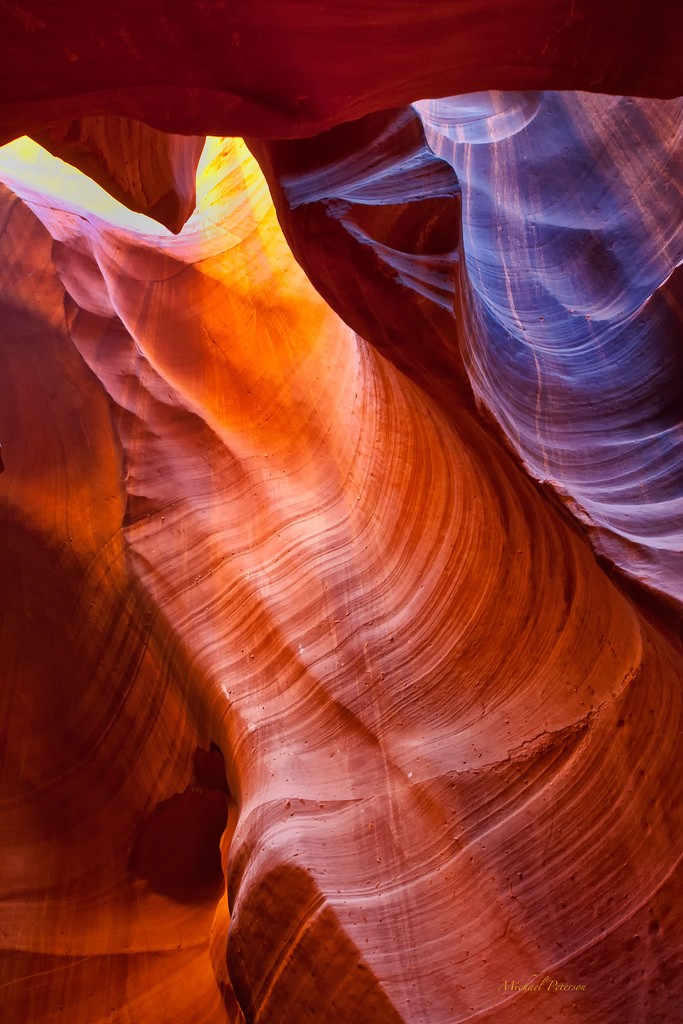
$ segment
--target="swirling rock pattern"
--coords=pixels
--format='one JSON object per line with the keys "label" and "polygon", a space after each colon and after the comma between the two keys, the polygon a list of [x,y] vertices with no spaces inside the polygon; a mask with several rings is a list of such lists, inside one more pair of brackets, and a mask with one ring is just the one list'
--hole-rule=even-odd
{"label": "swirling rock pattern", "polygon": [[104,188],[109,194],[130,209],[154,218],[175,233],[179,232],[196,206],[195,180],[197,167],[204,143],[204,137],[186,137],[159,132],[137,121],[113,117],[87,117],[72,122],[50,126],[33,134],[35,141],[55,155],[78,168]]}
{"label": "swirling rock pattern", "polygon": [[641,581],[680,604],[683,599],[681,532],[683,497],[681,411],[683,407],[681,264],[683,253],[681,210],[681,103],[592,96],[583,94],[496,97],[478,97],[478,118],[472,118],[472,100],[421,104],[432,147],[455,166],[463,191],[463,273],[459,276],[463,355],[477,398],[492,411],[533,476],[549,482],[589,528],[596,548]]}
{"label": "swirling rock pattern", "polygon": [[427,391],[441,394],[446,407],[452,404],[456,387],[458,403],[472,405],[472,392],[454,330],[454,269],[460,255],[461,192],[455,175],[444,161],[436,159],[428,148],[420,119],[411,108],[384,112],[336,128],[312,140],[249,142],[264,171],[290,248],[314,285],[350,326]]}
{"label": "swirling rock pattern", "polygon": [[[614,1021],[635,1005],[643,1020],[670,1020],[676,1011],[682,909],[675,898],[680,851],[680,653],[601,572],[584,538],[551,507],[468,404],[417,384],[372,347],[371,311],[357,305],[370,334],[365,342],[318,297],[289,255],[262,179],[243,145],[227,142],[201,166],[197,212],[177,239],[138,226],[133,231],[6,171],[3,220],[5,273],[2,426],[7,467],[2,486],[6,577],[3,647],[14,685],[7,689],[3,847],[11,869],[3,879],[4,1004],[11,1019],[154,1020],[352,1021],[421,1022],[492,1021]],[[172,869],[155,876],[150,844],[174,841],[174,807],[187,822],[226,799],[196,753],[213,741],[225,755],[230,794],[222,850],[228,891],[174,890]],[[536,975],[587,987],[571,992],[510,992],[505,983]],[[454,179],[439,169],[445,193],[434,201],[453,211]],[[392,287],[379,262],[371,308]],[[383,339],[398,350],[398,322]],[[417,147],[429,181],[432,157]]]}
{"label": "swirling rock pattern", "polygon": [[[206,3],[85,6],[27,0],[0,4],[0,139],[28,132],[93,178],[92,182],[25,141],[0,151],[0,429],[5,467],[0,480],[0,638],[5,676],[0,698],[0,1019],[20,1023],[439,1024],[672,1023],[682,1002],[681,801],[680,482],[680,101],[609,99],[595,89],[669,98],[681,91],[680,7],[581,0],[399,3]],[[194,173],[205,132],[248,136],[250,141],[210,140]]]}
{"label": "swirling rock pattern", "polygon": [[[545,484],[588,529],[597,552],[679,608],[683,593],[680,526],[683,504],[681,466],[681,308],[676,299],[683,248],[680,217],[680,101],[636,101],[577,94],[491,94],[417,104],[430,129],[432,148],[453,163],[465,188],[464,235],[453,248],[455,219],[460,217],[460,190],[425,147],[415,118],[406,111],[373,116],[310,141],[252,143],[266,173],[292,250],[320,291],[359,332],[446,406],[474,399],[496,420],[532,475]],[[637,165],[613,161],[619,150],[638,153]],[[628,197],[642,180],[640,202],[628,204]],[[560,170],[553,172],[559,142],[565,155]],[[389,311],[378,325],[373,311],[380,304]],[[381,279],[385,301],[370,291]],[[602,173],[589,171],[591,152]],[[411,344],[411,333],[419,335],[421,346]]]}

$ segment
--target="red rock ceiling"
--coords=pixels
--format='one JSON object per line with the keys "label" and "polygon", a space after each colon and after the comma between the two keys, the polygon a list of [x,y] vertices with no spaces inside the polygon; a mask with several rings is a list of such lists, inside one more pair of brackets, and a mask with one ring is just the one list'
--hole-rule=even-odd
{"label": "red rock ceiling", "polygon": [[24,139],[0,150],[0,431],[1,613],[0,1019],[9,1023],[304,1022],[674,1024],[681,1000],[681,409],[681,16],[676,5],[557,3],[260,3],[1,5],[0,138],[29,134],[80,172]]}

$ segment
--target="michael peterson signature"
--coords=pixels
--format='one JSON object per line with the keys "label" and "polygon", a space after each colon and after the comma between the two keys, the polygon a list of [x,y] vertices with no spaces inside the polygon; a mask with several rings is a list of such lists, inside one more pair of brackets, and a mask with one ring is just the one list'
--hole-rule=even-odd
{"label": "michael peterson signature", "polygon": [[514,979],[505,979],[498,987],[499,992],[570,992],[586,991],[587,987],[586,984],[579,984],[569,983],[549,976],[545,976],[540,980],[535,976],[526,982],[522,982]]}

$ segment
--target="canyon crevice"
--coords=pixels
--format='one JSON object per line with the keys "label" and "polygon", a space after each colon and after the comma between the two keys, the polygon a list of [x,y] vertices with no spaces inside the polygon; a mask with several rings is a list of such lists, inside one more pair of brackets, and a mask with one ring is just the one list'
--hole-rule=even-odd
{"label": "canyon crevice", "polygon": [[258,3],[121,4],[102,10],[32,1],[0,4],[5,59],[0,77],[0,389],[0,632],[4,679],[0,694],[0,1021],[45,1024],[239,1024],[520,1024],[671,1024],[680,1007],[682,800],[682,387],[680,15],[673,4],[503,3]]}

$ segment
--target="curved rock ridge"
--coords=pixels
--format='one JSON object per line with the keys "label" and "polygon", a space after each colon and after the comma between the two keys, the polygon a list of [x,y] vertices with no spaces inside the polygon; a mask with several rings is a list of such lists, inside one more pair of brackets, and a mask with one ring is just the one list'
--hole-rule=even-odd
{"label": "curved rock ridge", "polygon": [[198,162],[204,145],[204,137],[190,137],[166,134],[134,120],[112,117],[86,117],[79,120],[50,126],[34,134],[32,138],[54,155],[73,165],[99,184],[113,197],[133,211],[151,216],[177,234],[194,210],[196,200],[195,181]]}
{"label": "curved rock ridge", "polygon": [[[470,177],[463,226],[466,243],[452,244],[460,218],[460,190],[426,148],[415,114],[405,111],[374,115],[307,141],[251,143],[267,176],[291,248],[315,285],[346,320],[447,408],[455,401],[471,404],[472,395],[496,420],[532,475],[559,494],[568,509],[589,530],[595,548],[635,580],[681,605],[682,537],[680,306],[675,299],[681,250],[680,193],[680,102],[629,101],[590,96],[492,95],[419,103],[434,148]],[[650,137],[639,131],[638,167],[608,164],[604,124],[621,133],[612,148],[634,140],[639,121],[650,109]],[[638,176],[650,183],[650,200],[627,206]],[[564,153],[561,169],[553,173],[559,139]],[[592,151],[598,162],[595,175],[588,168]]]}
{"label": "curved rock ridge", "polygon": [[434,137],[443,136],[455,143],[490,143],[507,138],[526,127],[539,111],[542,93],[534,92],[511,92],[490,91],[432,100],[421,100],[413,104]]}
{"label": "curved rock ridge", "polygon": [[411,107],[370,115],[358,121],[335,128],[311,140],[248,142],[264,172],[286,237],[294,255],[320,293],[353,329],[411,378],[430,392],[440,393],[446,406],[452,405],[456,387],[458,402],[471,405],[471,389],[459,350],[453,318],[455,266],[459,258],[461,213],[459,184],[447,162],[436,158],[427,146],[421,121]]}
{"label": "curved rock ridge", "polygon": [[432,148],[456,168],[463,194],[463,261],[459,268],[459,320],[462,353],[477,399],[491,411],[532,475],[552,486],[588,529],[595,548],[633,577],[680,604],[683,599],[683,430],[683,358],[680,341],[683,331],[680,266],[683,256],[681,119],[682,103],[576,94],[539,94],[536,115],[520,129],[519,110],[533,101],[511,95],[508,105],[493,96],[487,140],[485,118],[477,122],[477,137],[471,137],[471,98],[420,104]]}
{"label": "curved rock ridge", "polygon": [[[470,1021],[605,1024],[637,1009],[644,1021],[674,1020],[683,920],[677,873],[681,855],[681,654],[603,574],[584,538],[557,514],[453,388],[450,405],[399,370],[373,347],[372,313],[397,284],[380,268],[356,304],[369,336],[363,340],[316,294],[289,254],[263,180],[243,144],[227,141],[205,155],[198,185],[198,209],[176,239],[142,221],[130,228],[72,198],[46,194],[15,172],[2,197],[3,376],[0,414],[6,469],[0,480],[4,585],[3,651],[14,685],[5,688],[2,841],[10,871],[2,879],[3,1002],[15,1019],[202,1021],[311,1022],[359,1020],[435,1024]],[[215,743],[224,754],[231,801],[222,846],[228,893],[183,900],[155,891],[132,854],[181,793],[219,792],[196,750]],[[454,178],[419,149],[440,206],[455,209]],[[440,305],[404,284],[405,301]],[[389,229],[401,205],[371,226]],[[407,320],[402,348],[419,345]],[[511,987],[537,977],[538,993]],[[451,240],[438,253],[457,250],[456,217]],[[397,320],[385,337],[399,350]],[[421,260],[417,243],[403,254]],[[576,987],[555,992],[550,980]]]}
{"label": "curved rock ridge", "polygon": [[122,0],[99,8],[77,0],[23,0],[0,5],[0,37],[4,42],[0,73],[0,138],[3,142],[56,123],[110,115],[133,119],[173,133],[289,138],[313,134],[364,115],[431,96],[445,96],[488,90],[584,89],[618,94],[670,97],[683,93],[679,46],[683,17],[679,3],[649,3],[645,0],[547,0],[541,5],[534,0],[387,0],[331,0],[322,7],[318,0],[258,0],[191,0],[170,5],[162,0]]}

